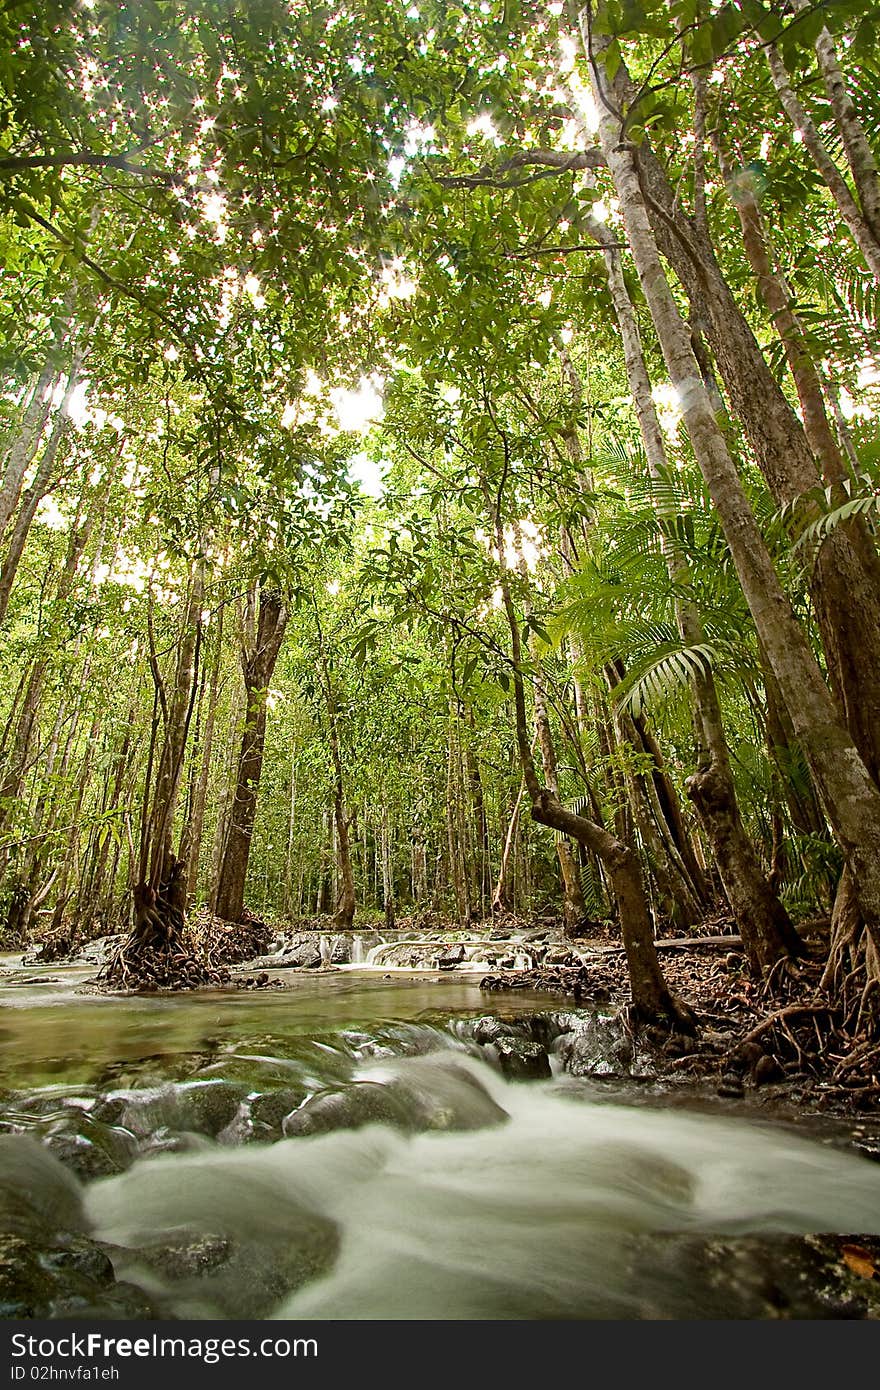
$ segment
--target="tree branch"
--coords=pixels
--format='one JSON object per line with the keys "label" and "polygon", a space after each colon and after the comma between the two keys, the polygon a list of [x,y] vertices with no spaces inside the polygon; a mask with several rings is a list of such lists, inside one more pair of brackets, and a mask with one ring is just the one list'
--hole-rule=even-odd
{"label": "tree branch", "polygon": [[131,164],[127,155],[103,155],[88,151],[69,151],[50,155],[14,155],[0,158],[0,173],[6,172],[11,173],[32,169],[71,167],[115,168],[127,173],[154,179],[167,186],[186,186],[186,176],[148,166]]}
{"label": "tree branch", "polygon": [[[500,188],[517,187],[539,179],[561,173],[596,169],[604,166],[604,156],[597,146],[585,151],[571,153],[544,149],[526,150],[495,166],[485,165],[473,175],[435,175],[435,180],[444,187],[459,188],[487,186]],[[539,172],[522,179],[504,179],[502,175],[538,165]]]}

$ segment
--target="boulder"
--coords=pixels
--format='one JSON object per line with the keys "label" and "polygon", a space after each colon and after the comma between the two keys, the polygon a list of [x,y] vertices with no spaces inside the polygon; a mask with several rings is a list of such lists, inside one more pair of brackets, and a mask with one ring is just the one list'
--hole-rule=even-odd
{"label": "boulder", "polygon": [[293,1222],[289,1208],[284,1213],[284,1231],[274,1238],[262,1233],[250,1240],[238,1233],[175,1228],[135,1248],[114,1250],[116,1261],[130,1276],[151,1282],[152,1295],[164,1316],[218,1316],[234,1319],[264,1318],[271,1315],[282,1301],[307,1282],[329,1272],[338,1252],[339,1240],[336,1225],[324,1216],[302,1210]]}
{"label": "boulder", "polygon": [[215,1137],[232,1121],[248,1092],[246,1084],[216,1078],[180,1083],[170,1083],[154,1089],[136,1090],[108,1096],[94,1108],[96,1119],[117,1124],[142,1139],[164,1129]]}
{"label": "boulder", "polygon": [[116,1281],[112,1261],[99,1244],[82,1235],[52,1236],[48,1231],[25,1239],[10,1232],[0,1232],[0,1317],[23,1319],[80,1319],[144,1320],[156,1317],[157,1313],[149,1297],[137,1285]]}
{"label": "boulder", "polygon": [[388,1086],[371,1082],[356,1082],[341,1089],[321,1091],[302,1106],[286,1116],[282,1126],[285,1137],[324,1133],[342,1129],[358,1129],[370,1124],[385,1124],[410,1132],[414,1127],[403,1103]]}
{"label": "boulder", "polygon": [[540,1043],[509,1037],[501,1037],[493,1045],[502,1073],[509,1079],[545,1079],[552,1075],[549,1058],[545,1049]]}

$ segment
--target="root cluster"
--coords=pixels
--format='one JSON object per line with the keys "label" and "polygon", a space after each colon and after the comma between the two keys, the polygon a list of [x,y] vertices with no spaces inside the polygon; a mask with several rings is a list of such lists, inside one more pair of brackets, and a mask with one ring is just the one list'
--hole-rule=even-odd
{"label": "root cluster", "polygon": [[[231,966],[266,952],[271,934],[266,924],[251,916],[237,924],[225,923],[203,909],[172,935],[168,942],[144,941],[135,932],[126,939],[98,974],[98,985],[113,991],[152,992],[159,990],[186,990],[227,985],[232,981]],[[268,976],[263,975],[253,978],[236,978],[236,987],[260,987],[268,982]]]}

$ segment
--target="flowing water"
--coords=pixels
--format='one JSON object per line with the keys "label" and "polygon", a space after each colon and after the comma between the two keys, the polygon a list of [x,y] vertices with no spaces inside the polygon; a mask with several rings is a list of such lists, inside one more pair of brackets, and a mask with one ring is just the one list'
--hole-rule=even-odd
{"label": "flowing water", "polygon": [[[786,1265],[786,1236],[815,1232],[880,1232],[880,1165],[781,1125],[688,1110],[562,1072],[560,1043],[586,1016],[548,1012],[547,998],[488,999],[469,981],[337,974],[299,977],[285,990],[165,999],[105,999],[71,993],[72,972],[12,976],[0,989],[0,1084],[13,1145],[42,1139],[64,1157],[129,1148],[106,1176],[92,1176],[84,1188],[85,1226],[112,1251],[116,1275],[146,1291],[164,1316],[320,1318],[534,1318],[764,1316],[768,1285],[787,1276],[767,1269],[767,1239]],[[526,1039],[525,1061],[540,1051],[545,1079],[507,1079],[500,1068],[505,1041]]]}

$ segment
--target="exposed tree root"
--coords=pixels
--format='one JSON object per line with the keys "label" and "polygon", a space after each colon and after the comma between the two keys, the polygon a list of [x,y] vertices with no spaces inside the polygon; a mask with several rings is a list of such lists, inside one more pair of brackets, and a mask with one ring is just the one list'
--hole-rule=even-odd
{"label": "exposed tree root", "polygon": [[[760,987],[750,976],[743,953],[697,939],[692,950],[670,951],[665,970],[671,989],[693,1009],[701,1032],[682,1054],[675,1040],[676,1033],[649,1025],[645,1031],[649,1041],[658,1045],[658,1069],[718,1083],[721,1095],[741,1095],[746,1087],[791,1081],[823,1105],[866,1111],[880,1104],[880,1030],[876,1019],[877,992],[860,968],[849,983],[845,1008],[838,994],[823,988],[821,961],[783,962]],[[578,1004],[626,1003],[627,981],[622,953],[598,952],[579,967],[541,967],[530,971],[488,976],[480,985],[487,991],[515,989],[562,994]]]}
{"label": "exposed tree root", "polygon": [[[247,920],[237,924],[227,924],[204,910],[176,930],[169,941],[143,940],[135,930],[122,944],[97,976],[99,984],[110,990],[149,992],[157,990],[184,990],[228,985],[232,979],[230,966],[266,952],[271,934],[266,924],[248,914]],[[269,983],[265,975],[254,979],[236,979],[237,986],[253,986]]]}
{"label": "exposed tree root", "polygon": [[181,932],[174,941],[160,944],[143,943],[134,935],[128,937],[98,974],[98,983],[113,991],[151,992],[157,990],[184,990],[210,986],[221,986],[230,983],[231,975],[226,966],[216,962],[211,951],[203,951],[187,932]]}

